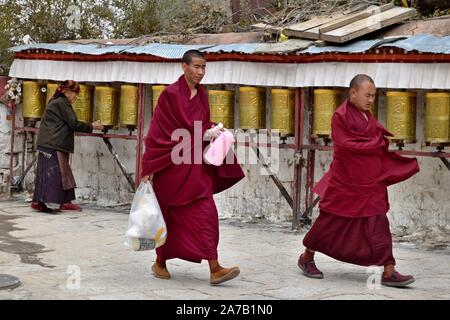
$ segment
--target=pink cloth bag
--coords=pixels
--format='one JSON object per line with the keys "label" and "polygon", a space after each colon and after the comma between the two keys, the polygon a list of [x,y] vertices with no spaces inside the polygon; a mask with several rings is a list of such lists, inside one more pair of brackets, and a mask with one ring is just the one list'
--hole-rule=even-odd
{"label": "pink cloth bag", "polygon": [[211,143],[208,149],[205,153],[204,158],[207,163],[212,165],[219,166],[223,164],[223,162],[235,140],[233,135],[229,130],[225,130],[214,140],[212,138]]}

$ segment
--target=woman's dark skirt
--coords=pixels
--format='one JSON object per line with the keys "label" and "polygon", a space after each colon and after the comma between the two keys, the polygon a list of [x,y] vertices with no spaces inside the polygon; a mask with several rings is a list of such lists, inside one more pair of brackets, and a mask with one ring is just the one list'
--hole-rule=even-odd
{"label": "woman's dark skirt", "polygon": [[38,152],[37,171],[35,181],[35,188],[33,202],[37,202],[61,204],[67,203],[75,199],[75,193],[74,188],[76,187],[72,172],[69,163],[69,154],[52,149],[43,147],[38,147]]}
{"label": "woman's dark skirt", "polygon": [[311,250],[320,252],[341,261],[363,266],[378,266],[395,265],[395,260],[392,251],[392,238],[389,226],[388,217],[384,214],[375,216],[359,218],[349,218],[335,215],[321,210],[319,216],[303,240],[304,246]]}

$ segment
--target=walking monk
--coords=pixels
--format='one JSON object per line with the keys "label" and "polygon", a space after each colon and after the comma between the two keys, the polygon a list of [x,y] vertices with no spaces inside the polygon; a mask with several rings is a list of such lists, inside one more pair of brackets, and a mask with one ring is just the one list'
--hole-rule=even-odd
{"label": "walking monk", "polygon": [[[205,75],[206,61],[201,52],[196,50],[188,50],[182,58],[182,66],[184,73],[178,80],[163,91],[158,101],[145,143],[145,152],[143,160],[142,182],[151,180],[167,226],[168,236],[165,244],[156,250],[157,258],[151,269],[157,278],[167,279],[171,277],[166,264],[167,260],[177,258],[197,263],[208,259],[210,270],[210,284],[215,285],[230,280],[239,275],[240,271],[238,267],[224,268],[219,264],[217,250],[219,235],[218,213],[212,195],[230,187],[243,178],[244,174],[235,157],[233,164],[224,164],[218,167],[204,163],[201,149],[208,144],[203,141],[205,136],[211,133],[211,128],[216,125],[210,121],[210,111],[206,90],[199,84]],[[180,136],[184,137],[180,143]]]}
{"label": "walking monk", "polygon": [[332,138],[334,145],[333,161],[329,170],[317,184],[313,190],[321,197],[319,216],[303,240],[306,250],[299,256],[298,265],[306,277],[323,278],[323,274],[314,264],[314,252],[318,251],[341,261],[364,266],[384,266],[381,283],[387,286],[404,287],[415,281],[412,275],[403,275],[395,270],[395,261],[392,251],[392,241],[387,214],[389,208],[387,187],[407,179],[419,171],[417,160],[413,158],[407,158],[388,151],[388,141],[386,136],[392,136],[371,114],[369,110],[375,100],[376,88],[372,79],[366,75],[357,75],[350,83],[349,99],[338,107],[332,118]]}

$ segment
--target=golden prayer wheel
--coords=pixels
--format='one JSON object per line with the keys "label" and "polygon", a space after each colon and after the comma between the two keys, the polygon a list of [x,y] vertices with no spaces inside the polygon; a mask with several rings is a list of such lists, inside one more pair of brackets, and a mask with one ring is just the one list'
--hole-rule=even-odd
{"label": "golden prayer wheel", "polygon": [[52,83],[48,83],[47,85],[46,96],[46,104],[48,104],[49,100],[53,97],[55,93],[57,88],[58,88],[59,84]]}
{"label": "golden prayer wheel", "polygon": [[400,140],[407,143],[410,142],[414,142],[416,138],[416,94],[411,92],[392,91],[386,93],[387,100],[387,130],[393,134],[392,140]]}
{"label": "golden prayer wheel", "polygon": [[23,81],[23,91],[24,89],[23,96],[24,97],[23,104],[23,119],[38,120],[42,117],[42,115],[45,109],[46,99],[46,94],[42,90],[42,86],[36,81]]}
{"label": "golden prayer wheel", "polygon": [[119,90],[111,87],[101,86],[97,86],[95,89],[95,120],[99,120],[103,123],[105,127],[114,127],[118,126],[119,97]]}
{"label": "golden prayer wheel", "polygon": [[279,130],[281,135],[290,135],[295,134],[294,122],[295,112],[295,90],[289,89],[272,89],[272,100],[271,123],[271,130]]}
{"label": "golden prayer wheel", "polygon": [[373,116],[374,118],[378,119],[378,97],[376,96],[373,104],[370,108],[369,110]]}
{"label": "golden prayer wheel", "polygon": [[314,102],[313,125],[313,136],[331,136],[331,123],[332,117],[335,111],[339,106],[342,103],[344,91],[340,89],[315,89],[314,92]]}
{"label": "golden prayer wheel", "polygon": [[167,86],[161,85],[154,85],[156,86],[152,86],[152,97],[153,111],[154,111],[157,105],[159,97],[166,87]]}
{"label": "golden prayer wheel", "polygon": [[208,97],[211,113],[211,121],[218,123],[222,122],[225,128],[234,129],[234,91],[218,90],[208,90]]}
{"label": "golden prayer wheel", "polygon": [[247,87],[240,87],[240,106],[239,110],[240,118],[240,128],[245,129],[262,129],[266,128],[266,121],[265,98],[265,88]]}
{"label": "golden prayer wheel", "polygon": [[134,85],[121,85],[120,108],[120,124],[127,127],[131,128],[135,128],[137,124],[138,102],[138,87]]}
{"label": "golden prayer wheel", "polygon": [[80,122],[88,123],[92,123],[92,87],[85,85],[80,85],[80,91],[78,97],[76,101],[73,105],[73,108],[76,114],[77,118]]}
{"label": "golden prayer wheel", "polygon": [[450,142],[450,93],[427,93],[426,96],[425,125],[425,141],[429,143],[446,143]]}

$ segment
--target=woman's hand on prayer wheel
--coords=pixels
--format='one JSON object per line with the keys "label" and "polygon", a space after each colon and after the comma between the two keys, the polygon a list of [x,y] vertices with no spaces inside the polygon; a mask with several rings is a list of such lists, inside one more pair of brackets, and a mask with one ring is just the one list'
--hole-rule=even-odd
{"label": "woman's hand on prayer wheel", "polygon": [[102,124],[100,120],[98,120],[92,123],[93,130],[94,129],[98,130],[102,130],[104,129],[104,125]]}

